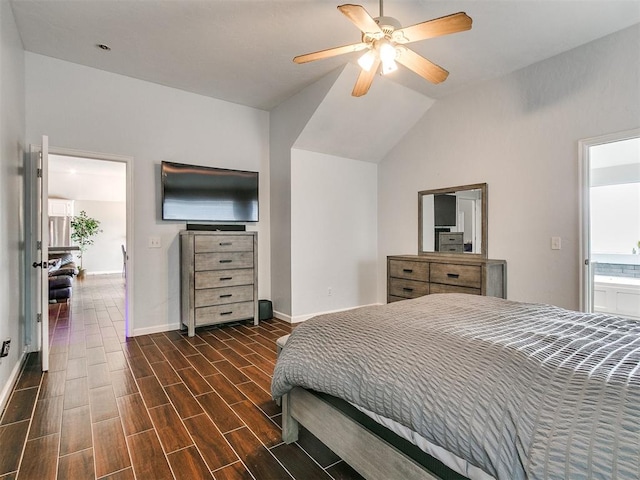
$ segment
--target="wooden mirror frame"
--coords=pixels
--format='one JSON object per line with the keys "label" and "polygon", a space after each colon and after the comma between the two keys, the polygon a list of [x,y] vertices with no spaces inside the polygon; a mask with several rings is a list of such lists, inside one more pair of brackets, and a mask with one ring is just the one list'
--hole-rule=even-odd
{"label": "wooden mirror frame", "polygon": [[[418,191],[418,255],[428,255],[467,256],[478,256],[483,258],[487,258],[488,246],[488,187],[487,183],[474,184],[445,188],[430,190]],[[481,190],[481,251],[478,253],[464,252],[460,253],[431,251],[425,251],[423,248],[423,197],[427,195],[448,194],[468,190]]]}

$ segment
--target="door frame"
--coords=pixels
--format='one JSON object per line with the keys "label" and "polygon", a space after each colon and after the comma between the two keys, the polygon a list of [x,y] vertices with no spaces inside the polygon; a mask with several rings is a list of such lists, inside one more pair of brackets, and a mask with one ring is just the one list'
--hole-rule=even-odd
{"label": "door frame", "polygon": [[579,208],[580,230],[579,263],[580,272],[579,276],[580,286],[580,306],[582,312],[593,313],[593,278],[592,265],[590,260],[591,246],[590,232],[591,228],[590,221],[590,199],[591,171],[590,148],[599,145],[632,139],[640,137],[640,128],[583,139],[578,142],[579,148]]}
{"label": "door frame", "polygon": [[[134,225],[133,192],[133,167],[134,157],[124,155],[100,153],[74,149],[57,147],[49,145],[48,151],[49,155],[69,156],[83,158],[124,163],[126,167],[126,237],[125,244],[127,260],[126,270],[124,315],[125,319],[125,334],[128,338],[133,336],[135,322],[134,317],[134,258]],[[34,292],[30,292],[26,295],[32,305],[35,297]],[[29,206],[31,216],[37,217],[37,213],[34,209],[34,205]],[[35,146],[34,144],[33,149],[37,151],[41,149],[41,145]],[[33,312],[30,316],[35,324],[35,319]],[[34,310],[31,306],[29,310]],[[35,348],[34,344],[31,349]]]}

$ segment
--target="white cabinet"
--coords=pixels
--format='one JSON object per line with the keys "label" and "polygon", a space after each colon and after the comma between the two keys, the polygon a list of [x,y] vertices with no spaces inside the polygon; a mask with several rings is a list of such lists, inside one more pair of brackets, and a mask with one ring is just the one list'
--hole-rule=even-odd
{"label": "white cabinet", "polygon": [[63,216],[74,216],[74,200],[62,199],[56,199],[48,198],[48,214],[50,217]]}

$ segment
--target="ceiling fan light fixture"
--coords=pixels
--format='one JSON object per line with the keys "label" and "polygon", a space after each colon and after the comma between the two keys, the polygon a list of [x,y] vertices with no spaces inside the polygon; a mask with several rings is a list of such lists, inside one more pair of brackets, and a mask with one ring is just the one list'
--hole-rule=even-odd
{"label": "ceiling fan light fixture", "polygon": [[395,60],[391,59],[392,60],[383,61],[382,64],[382,74],[385,75],[393,72],[397,70],[398,68],[397,64],[396,64]]}
{"label": "ceiling fan light fixture", "polygon": [[380,16],[374,19],[363,6],[351,4],[339,5],[338,10],[348,18],[361,32],[361,41],[357,43],[331,48],[294,57],[293,61],[298,64],[304,63],[358,51],[367,51],[357,60],[361,69],[352,92],[353,97],[361,97],[368,92],[380,65],[382,74],[388,74],[398,69],[398,63],[435,85],[442,82],[448,77],[449,72],[403,45],[472,29],[472,19],[463,12],[453,14],[426,21],[402,28],[396,18],[383,16],[383,0],[380,0]]}
{"label": "ceiling fan light fixture", "polygon": [[358,59],[358,63],[362,69],[366,71],[370,71],[376,59],[376,55],[374,51],[370,49],[363,55]]}
{"label": "ceiling fan light fixture", "polygon": [[394,61],[396,57],[397,53],[396,49],[390,42],[386,41],[381,41],[379,47],[378,47],[380,59],[383,63],[390,62]]}
{"label": "ceiling fan light fixture", "polygon": [[395,60],[398,54],[396,47],[392,43],[387,40],[381,40],[378,45],[378,51],[379,57],[382,63],[382,69],[381,71],[383,75],[391,73],[397,70],[398,68]]}

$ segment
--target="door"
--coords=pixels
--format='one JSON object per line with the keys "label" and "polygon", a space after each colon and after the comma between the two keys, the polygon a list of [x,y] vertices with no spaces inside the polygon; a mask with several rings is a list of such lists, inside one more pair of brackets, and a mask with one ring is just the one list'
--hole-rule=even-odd
{"label": "door", "polygon": [[581,195],[581,261],[583,268],[581,279],[581,306],[583,311],[608,313],[640,320],[640,129],[580,141]]}
{"label": "door", "polygon": [[48,192],[48,136],[42,136],[42,146],[32,146],[31,158],[35,160],[32,167],[36,172],[32,172],[34,199],[33,210],[35,214],[34,228],[35,232],[35,243],[32,247],[33,255],[32,267],[36,270],[35,299],[35,307],[36,320],[39,326],[38,330],[38,348],[41,353],[42,371],[48,371],[49,365],[49,323],[48,308],[49,300],[48,277],[48,210],[47,206]]}

